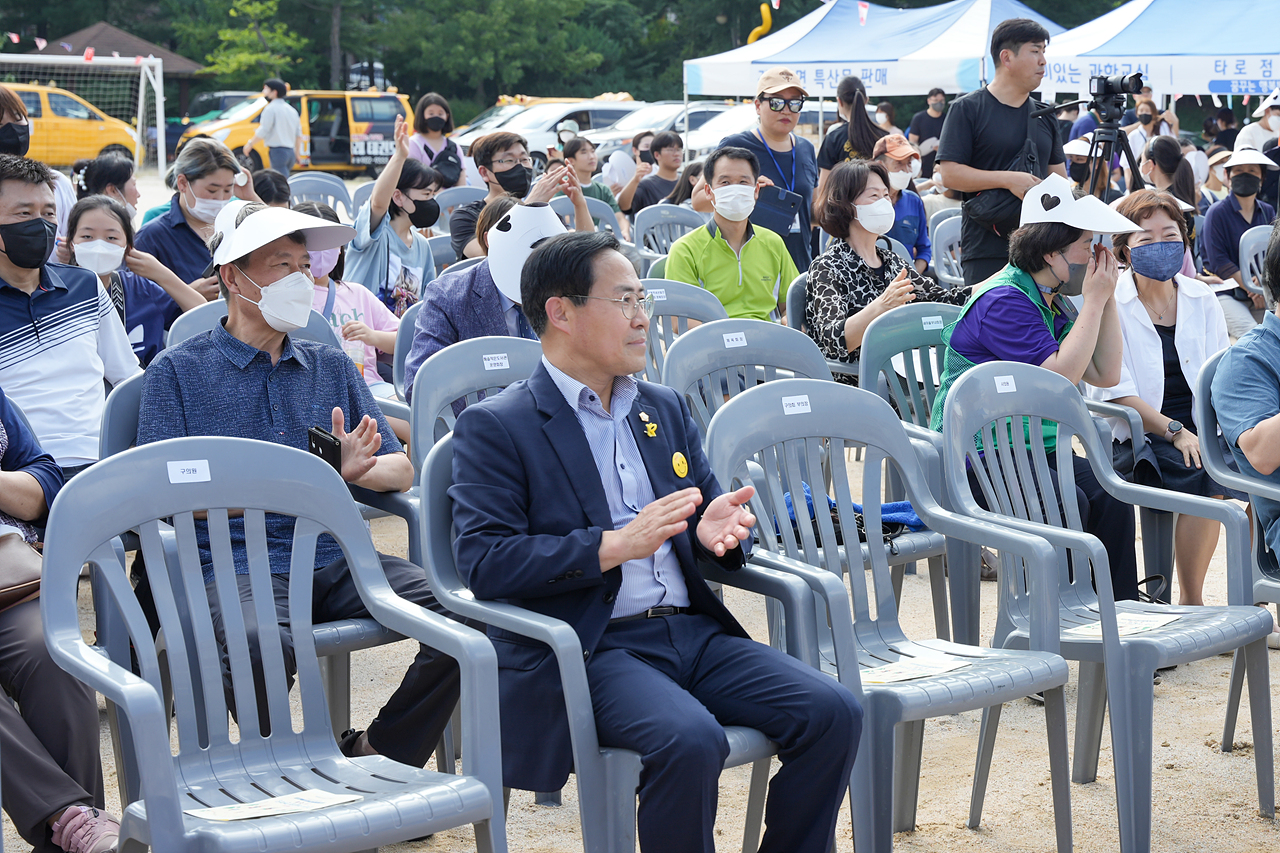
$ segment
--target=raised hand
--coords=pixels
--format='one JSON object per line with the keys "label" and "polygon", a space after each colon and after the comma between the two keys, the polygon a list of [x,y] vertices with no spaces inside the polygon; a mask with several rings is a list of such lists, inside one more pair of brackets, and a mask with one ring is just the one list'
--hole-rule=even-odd
{"label": "raised hand", "polygon": [[340,407],[334,407],[332,414],[332,435],[341,442],[342,458],[341,475],[346,482],[355,482],[368,473],[375,465],[377,452],[380,448],[381,438],[376,422],[366,414],[353,432],[347,433],[344,429],[344,413]]}
{"label": "raised hand", "polygon": [[721,494],[711,502],[703,514],[697,530],[698,539],[703,546],[719,557],[723,556],[748,538],[756,520],[746,505],[755,492],[753,486],[745,486],[733,492]]}

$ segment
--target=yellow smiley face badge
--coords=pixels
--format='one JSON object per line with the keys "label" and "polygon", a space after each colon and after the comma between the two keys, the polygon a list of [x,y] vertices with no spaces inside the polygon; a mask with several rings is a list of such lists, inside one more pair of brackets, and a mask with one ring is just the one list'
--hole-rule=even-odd
{"label": "yellow smiley face badge", "polygon": [[684,455],[679,452],[673,453],[672,462],[674,472],[678,478],[685,478],[688,473],[688,464]]}

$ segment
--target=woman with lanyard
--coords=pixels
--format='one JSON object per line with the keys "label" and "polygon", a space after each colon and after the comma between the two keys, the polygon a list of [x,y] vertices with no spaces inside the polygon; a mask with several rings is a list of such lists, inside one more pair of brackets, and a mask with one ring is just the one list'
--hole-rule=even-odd
{"label": "woman with lanyard", "polygon": [[447,137],[455,130],[451,110],[447,99],[434,92],[422,96],[417,103],[414,113],[414,132],[409,142],[409,157],[418,160],[441,175],[441,188],[447,188],[466,185],[465,165],[456,143]]}
{"label": "woman with lanyard", "polygon": [[212,269],[212,256],[206,243],[214,234],[214,223],[219,212],[235,197],[244,200],[260,201],[253,188],[249,172],[241,166],[228,146],[212,138],[196,138],[184,145],[166,176],[166,184],[175,191],[167,210],[140,229],[135,240],[136,248],[155,257],[208,300],[213,301],[219,297],[218,280]]}
{"label": "woman with lanyard", "polygon": [[760,123],[756,129],[723,138],[717,147],[732,146],[745,148],[755,154],[762,170],[761,184],[780,188],[799,196],[796,212],[787,222],[785,217],[775,217],[775,222],[765,222],[769,212],[779,212],[779,207],[769,205],[769,198],[763,191],[752,219],[753,224],[769,228],[782,235],[798,271],[807,272],[816,240],[811,224],[813,194],[818,174],[813,144],[793,133],[799,121],[807,93],[800,85],[799,78],[791,69],[776,67],[766,71],[758,80],[755,107]]}
{"label": "woman with lanyard", "polygon": [[[1100,388],[1111,388],[1120,382],[1123,340],[1115,299],[1118,269],[1114,255],[1103,246],[1090,247],[1095,234],[1132,233],[1141,229],[1091,195],[1075,199],[1068,180],[1053,173],[1024,196],[1020,227],[1010,235],[1008,265],[977,287],[957,319],[943,330],[944,355],[941,381],[930,426],[941,432],[947,394],[959,376],[977,364],[1000,360],[1036,365],[1062,375],[1075,384],[1083,381]],[[1075,493],[1084,530],[1098,538],[1107,551],[1115,599],[1137,599],[1138,588],[1133,508],[1108,494],[1096,480],[1087,459],[1073,457]],[[1046,422],[1041,436],[1027,438],[1043,442],[1055,491],[1060,492],[1056,476],[1057,425]],[[976,500],[986,507],[975,473],[968,475]],[[1064,297],[1083,295],[1079,311]]]}

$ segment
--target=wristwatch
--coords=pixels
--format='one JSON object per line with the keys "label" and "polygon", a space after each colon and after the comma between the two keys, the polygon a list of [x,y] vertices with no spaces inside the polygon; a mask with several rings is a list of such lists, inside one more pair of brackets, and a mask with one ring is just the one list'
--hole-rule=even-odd
{"label": "wristwatch", "polygon": [[1172,442],[1177,436],[1183,428],[1183,424],[1180,422],[1175,420],[1171,420],[1167,427],[1165,435],[1166,440]]}

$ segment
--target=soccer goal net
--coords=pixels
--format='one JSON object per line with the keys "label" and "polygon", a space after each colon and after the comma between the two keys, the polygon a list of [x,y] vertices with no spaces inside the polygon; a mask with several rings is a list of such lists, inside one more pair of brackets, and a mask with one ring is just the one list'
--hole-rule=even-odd
{"label": "soccer goal net", "polygon": [[31,143],[29,156],[64,170],[79,159],[115,152],[132,157],[139,166],[157,165],[162,176],[165,168],[164,109],[162,60],[152,58],[99,57],[4,54],[0,54],[0,82],[13,90],[26,106],[31,122]]}

